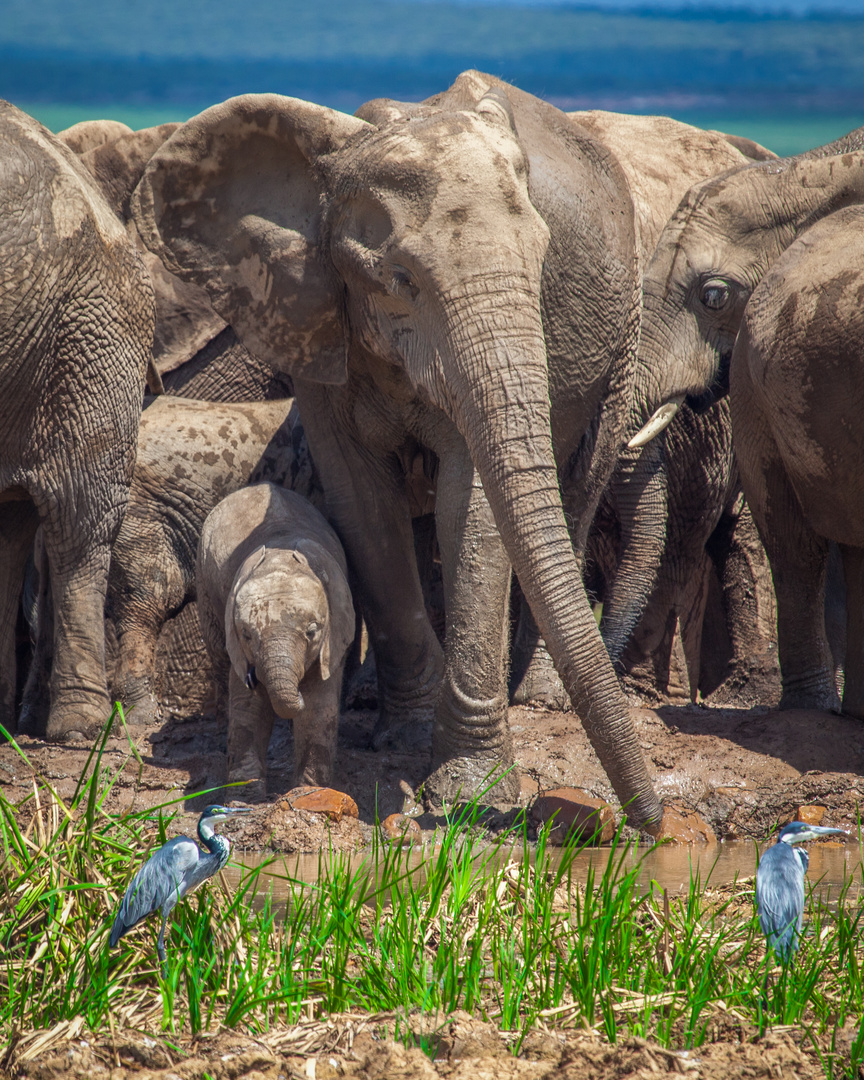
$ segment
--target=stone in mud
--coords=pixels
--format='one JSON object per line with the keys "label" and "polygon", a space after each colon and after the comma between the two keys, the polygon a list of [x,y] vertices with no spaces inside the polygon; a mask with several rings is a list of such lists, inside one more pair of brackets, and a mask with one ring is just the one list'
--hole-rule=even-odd
{"label": "stone in mud", "polygon": [[560,788],[541,792],[531,810],[532,823],[538,828],[555,818],[548,838],[554,844],[563,844],[572,838],[599,843],[609,842],[615,833],[614,815],[610,806],[602,800],[596,799],[578,788]]}
{"label": "stone in mud", "polygon": [[354,800],[348,795],[333,789],[310,786],[303,786],[290,790],[279,803],[292,811],[302,810],[326,815],[330,820],[338,823],[344,817],[358,818],[358,808]]}
{"label": "stone in mud", "polygon": [[382,838],[388,842],[409,846],[422,843],[422,831],[416,820],[402,813],[395,813],[390,815],[381,822],[381,830]]}
{"label": "stone in mud", "polygon": [[665,839],[673,843],[717,843],[717,838],[715,832],[702,818],[699,814],[685,807],[679,805],[667,804],[664,810],[663,816],[658,834],[658,839]]}
{"label": "stone in mud", "polygon": [[816,805],[806,805],[802,804],[797,807],[791,820],[800,821],[806,824],[817,826],[823,825],[825,816],[827,811],[827,807]]}

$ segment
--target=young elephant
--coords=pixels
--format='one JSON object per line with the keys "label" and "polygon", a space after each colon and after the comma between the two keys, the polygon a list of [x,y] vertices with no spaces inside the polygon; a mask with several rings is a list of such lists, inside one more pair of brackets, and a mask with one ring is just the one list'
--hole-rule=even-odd
{"label": "young elephant", "polygon": [[234,404],[184,400],[167,396],[154,400],[142,415],[136,464],[127,514],[112,551],[106,612],[113,621],[120,647],[113,689],[126,706],[136,705],[131,719],[138,724],[154,720],[157,705],[154,681],[157,640],[165,622],[195,597],[195,562],[198,543],[206,516],[228,494],[248,484],[266,480],[289,487],[319,505],[324,501],[294,400]]}
{"label": "young elephant", "polygon": [[217,686],[229,693],[228,782],[251,781],[241,795],[250,802],[262,799],[266,790],[266,756],[275,716],[294,719],[294,783],[330,784],[333,773],[343,666],[355,629],[354,605],[348,585],[345,557],[337,536],[314,506],[295,493],[265,482],[230,494],[209,515],[202,530],[197,563],[198,601],[202,633],[217,676]]}

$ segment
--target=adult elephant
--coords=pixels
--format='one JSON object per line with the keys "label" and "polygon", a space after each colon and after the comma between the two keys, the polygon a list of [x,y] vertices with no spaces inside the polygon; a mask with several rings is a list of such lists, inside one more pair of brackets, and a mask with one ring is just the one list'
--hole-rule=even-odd
{"label": "adult elephant", "polygon": [[[845,205],[864,203],[864,155],[861,151],[862,129],[841,140],[798,157],[750,165],[697,185],[690,191],[663,232],[643,280],[644,308],[639,361],[663,374],[645,408],[645,414],[669,404],[673,411],[684,399],[695,412],[705,411],[728,392],[731,356],[747,303],[760,281],[784,251],[817,222]],[[824,695],[785,685],[780,707],[825,703]]]}
{"label": "adult elephant", "polygon": [[736,449],[744,487],[771,564],[777,601],[779,654],[783,683],[783,704],[839,710],[833,661],[826,634],[824,604],[830,542],[839,544],[846,584],[846,648],[842,711],[864,720],[864,444],[860,423],[864,392],[864,207],[852,206],[826,216],[795,241],[777,260],[751,296],[731,359],[730,394]]}
{"label": "adult elephant", "polygon": [[110,711],[105,679],[102,617],[111,547],[125,511],[134,457],[145,374],[152,347],[153,297],[149,279],[124,230],[73,153],[35,121],[8,103],[0,103],[0,492],[0,721],[8,731],[15,728],[15,624],[26,562],[41,520],[54,600],[54,656],[48,717],[22,716],[19,728],[57,740],[92,736],[105,724]]}
{"label": "adult elephant", "polygon": [[[133,201],[139,232],[170,269],[207,287],[215,305],[252,352],[293,373],[298,403],[333,520],[353,566],[379,669],[380,739],[433,722],[433,771],[423,790],[434,803],[481,791],[490,772],[513,765],[504,671],[511,560],[569,694],[630,821],[658,831],[662,816],[624,700],[589,607],[562,507],[559,467],[579,548],[626,431],[639,312],[631,203],[625,179],[613,156],[558,110],[489,76],[469,72],[423,106],[371,102],[357,118],[286,97],[249,95],[218,105],[183,125],[153,157]],[[445,584],[447,629],[445,657],[425,615],[400,460],[412,444],[431,448],[438,455],[436,518]],[[518,796],[518,777],[513,770],[499,781],[496,798],[511,801]]]}
{"label": "adult elephant", "polygon": [[[629,690],[666,693],[670,686],[673,646],[680,619],[687,632],[684,647],[694,688],[698,683],[707,542],[739,485],[733,465],[728,407],[699,416],[686,408],[675,418],[665,439],[654,440],[646,446],[624,451],[603,499],[588,544],[588,579],[593,595],[604,602],[601,632]],[[772,152],[745,141],[746,154],[724,133],[703,130],[663,116],[641,116],[594,110],[568,114],[614,153],[626,174],[635,207],[637,249],[642,270],[649,262],[663,229],[688,189],[695,183],[751,162],[753,155],[774,159]],[[536,646],[537,632],[523,611],[514,646],[514,700],[561,706],[566,697],[544,648]],[[637,368],[634,409],[639,416],[663,375],[644,363]],[[728,636],[735,642],[741,637],[731,625]],[[654,583],[646,602],[645,583]]]}

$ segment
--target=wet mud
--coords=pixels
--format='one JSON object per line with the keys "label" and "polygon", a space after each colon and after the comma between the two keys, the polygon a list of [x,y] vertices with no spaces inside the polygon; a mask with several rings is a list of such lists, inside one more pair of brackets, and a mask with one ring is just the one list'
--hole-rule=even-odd
{"label": "wet mud", "polygon": [[[858,807],[864,800],[864,743],[860,721],[821,712],[685,704],[633,709],[637,735],[659,792],[699,812],[722,839],[765,839],[777,822],[791,819],[803,804],[825,808],[822,823],[855,828]],[[424,812],[421,790],[429,759],[420,752],[373,751],[369,743],[376,716],[372,710],[344,712],[340,724],[339,753],[333,787],[348,793],[357,804],[359,816],[335,821],[324,815],[296,808],[282,797],[291,789],[293,745],[290,721],[277,721],[269,752],[268,803],[258,806],[241,825],[226,830],[244,851],[309,852],[331,844],[337,849],[356,850],[369,843],[376,823],[397,812],[412,816],[427,836],[444,817]],[[105,806],[110,811],[156,807],[172,800],[189,815],[176,824],[193,827],[195,813],[214,799],[241,800],[241,789],[221,789],[226,770],[224,721],[172,713],[149,728],[129,724],[128,733],[115,729],[106,746],[101,767],[118,775]],[[576,786],[595,798],[608,799],[621,816],[610,787],[576,714],[513,706],[510,713],[523,804],[529,805],[541,791]],[[10,744],[0,745],[0,784],[6,797],[16,803],[32,792],[34,775],[43,776],[65,801],[71,797],[91,749],[84,744],[50,745],[24,736],[18,741],[27,763]],[[513,818],[494,814],[487,821],[493,832]]]}

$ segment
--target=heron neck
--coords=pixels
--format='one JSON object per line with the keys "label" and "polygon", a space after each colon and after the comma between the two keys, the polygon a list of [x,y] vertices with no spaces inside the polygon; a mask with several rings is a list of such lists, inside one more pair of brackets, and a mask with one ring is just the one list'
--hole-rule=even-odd
{"label": "heron neck", "polygon": [[219,859],[219,870],[227,863],[230,852],[230,843],[226,837],[216,833],[208,820],[204,819],[198,823],[198,835],[201,842],[209,851]]}

